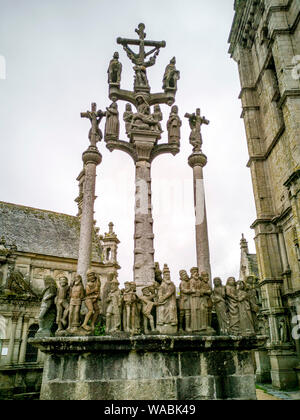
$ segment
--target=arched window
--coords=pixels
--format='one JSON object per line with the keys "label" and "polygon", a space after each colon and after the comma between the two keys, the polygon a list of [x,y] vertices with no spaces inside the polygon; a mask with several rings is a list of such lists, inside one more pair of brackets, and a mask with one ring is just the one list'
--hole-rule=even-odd
{"label": "arched window", "polygon": [[[38,349],[30,344],[31,343],[27,343],[25,359],[25,362],[33,363],[37,361]],[[29,328],[28,335],[27,337],[29,338],[33,338],[38,330],[39,328],[40,327],[36,324],[32,324]]]}
{"label": "arched window", "polygon": [[111,248],[107,248],[106,253],[106,260],[109,261],[110,261],[111,257]]}

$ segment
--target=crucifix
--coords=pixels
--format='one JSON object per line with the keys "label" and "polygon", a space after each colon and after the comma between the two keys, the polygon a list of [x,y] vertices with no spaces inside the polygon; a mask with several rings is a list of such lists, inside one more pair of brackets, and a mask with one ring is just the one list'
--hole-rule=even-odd
{"label": "crucifix", "polygon": [[[160,48],[164,48],[166,45],[166,41],[149,41],[145,40],[146,36],[145,30],[145,25],[141,22],[138,27],[135,31],[139,36],[139,40],[135,39],[117,38],[117,43],[122,45],[127,54],[127,55],[134,65],[135,77],[135,90],[144,89],[148,90],[149,86],[146,73],[146,68],[155,65],[156,61],[156,57],[159,55]],[[139,46],[139,52],[137,53],[133,52],[129,45],[135,45]],[[153,47],[150,51],[146,52],[144,47]],[[149,56],[151,56],[147,62],[146,58]]]}
{"label": "crucifix", "polygon": [[84,118],[88,118],[91,122],[92,126],[89,132],[89,137],[88,135],[91,145],[91,146],[96,147],[96,143],[102,139],[102,133],[100,129],[99,130],[99,125],[102,119],[105,114],[100,110],[97,111],[97,107],[96,103],[92,103],[91,106],[91,111],[88,111],[84,113],[81,113],[81,117]]}
{"label": "crucifix", "polygon": [[190,140],[190,144],[194,147],[194,152],[201,152],[202,148],[203,140],[202,142],[201,126],[204,124],[208,125],[211,122],[206,119],[207,118],[201,116],[201,112],[199,108],[197,108],[196,113],[191,114],[187,113],[186,112],[185,117],[189,119],[189,121],[191,132],[189,140]]}

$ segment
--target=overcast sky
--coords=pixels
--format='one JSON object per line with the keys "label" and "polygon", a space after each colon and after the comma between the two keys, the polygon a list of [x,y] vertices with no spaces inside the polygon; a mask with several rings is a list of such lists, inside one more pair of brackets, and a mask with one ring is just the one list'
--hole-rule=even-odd
{"label": "overcast sky", "polygon": [[[213,277],[220,276],[224,282],[229,275],[239,276],[240,252],[239,243],[242,233],[246,234],[251,252],[255,252],[251,223],[256,219],[250,172],[246,166],[248,159],[246,140],[239,98],[240,87],[237,66],[228,53],[228,38],[234,14],[232,0],[147,0],[0,0],[0,54],[6,61],[6,75],[0,68],[0,200],[74,215],[78,212],[74,200],[78,194],[76,178],[82,168],[81,154],[88,146],[89,121],[80,117],[80,113],[89,109],[92,101],[103,111],[109,104],[107,78],[107,68],[114,51],[119,51],[123,68],[121,88],[132,90],[134,74],[131,63],[120,45],[116,43],[117,36],[136,38],[135,29],[141,21],[146,25],[147,40],[166,41],[166,48],[162,49],[155,65],[147,73],[152,92],[161,92],[164,71],[171,58],[176,55],[178,69],[181,73],[176,100],[182,120],[181,152],[176,156],[164,155],[157,158],[152,165],[152,182],[155,243],[155,260],[169,265],[173,281],[177,284],[179,269],[189,269],[196,264],[192,170],[186,162],[192,151],[189,141],[189,125],[183,114],[199,107],[211,125],[203,127],[204,151],[208,158],[208,164],[204,171],[212,272]],[[95,217],[102,233],[106,232],[110,221],[114,222],[116,232],[121,242],[119,246],[120,281],[132,280],[134,212],[134,164],[129,156],[119,151],[109,152],[102,141],[98,146],[104,160],[97,170]],[[161,142],[167,141],[166,123],[171,108],[162,105],[164,134]],[[121,125],[121,139],[125,140],[123,114],[125,103],[119,102]],[[104,119],[100,126],[104,132]]]}

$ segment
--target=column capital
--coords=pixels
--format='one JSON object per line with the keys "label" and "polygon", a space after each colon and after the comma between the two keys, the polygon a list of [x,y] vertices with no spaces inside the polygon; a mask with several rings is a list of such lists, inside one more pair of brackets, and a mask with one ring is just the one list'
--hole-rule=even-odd
{"label": "column capital", "polygon": [[193,154],[189,156],[188,160],[188,164],[193,168],[197,166],[205,167],[207,163],[207,157],[201,152],[194,152]]}
{"label": "column capital", "polygon": [[89,148],[83,153],[82,158],[83,161],[85,165],[88,163],[92,163],[96,165],[99,165],[102,161],[102,156],[98,150],[97,147],[89,146]]}

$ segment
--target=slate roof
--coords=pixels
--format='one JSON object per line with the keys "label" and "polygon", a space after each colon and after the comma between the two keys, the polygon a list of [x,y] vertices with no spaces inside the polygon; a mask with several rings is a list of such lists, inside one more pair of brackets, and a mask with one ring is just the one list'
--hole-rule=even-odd
{"label": "slate roof", "polygon": [[[3,235],[7,246],[16,245],[18,251],[65,258],[78,259],[78,254],[80,227],[80,222],[78,217],[60,213],[28,207],[0,201],[0,239]],[[95,262],[101,262],[101,249],[93,242],[92,260]]]}

